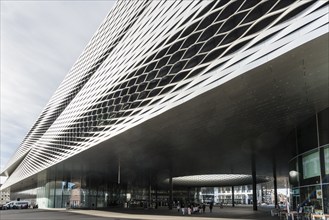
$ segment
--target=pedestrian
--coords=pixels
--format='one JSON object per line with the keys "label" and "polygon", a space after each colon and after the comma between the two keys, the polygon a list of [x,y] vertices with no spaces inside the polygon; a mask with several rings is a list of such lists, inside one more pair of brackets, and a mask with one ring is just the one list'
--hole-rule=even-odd
{"label": "pedestrian", "polygon": [[188,206],[188,215],[191,215],[191,208],[192,207]]}
{"label": "pedestrian", "polygon": [[205,213],[205,209],[206,207],[204,203],[202,205],[202,209],[203,213]]}
{"label": "pedestrian", "polygon": [[177,207],[177,211],[180,212],[180,207],[181,209],[180,203],[178,200]]}
{"label": "pedestrian", "polygon": [[209,206],[210,212],[211,213],[212,213],[213,203],[212,201]]}
{"label": "pedestrian", "polygon": [[182,213],[184,216],[185,214],[185,207],[184,202],[181,207]]}

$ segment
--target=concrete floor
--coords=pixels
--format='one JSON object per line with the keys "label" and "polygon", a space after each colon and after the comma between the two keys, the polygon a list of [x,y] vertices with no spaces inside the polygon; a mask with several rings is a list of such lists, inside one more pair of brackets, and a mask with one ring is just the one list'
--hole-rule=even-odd
{"label": "concrete floor", "polygon": [[202,214],[195,214],[188,216],[187,215],[183,216],[181,212],[179,213],[175,210],[169,210],[164,208],[155,210],[120,209],[114,208],[107,210],[76,210],[54,209],[38,209],[16,210],[4,210],[0,211],[0,219],[3,220],[40,220],[62,220],[67,219],[74,220],[83,219],[87,220],[110,219],[116,220],[123,219],[154,220],[170,220],[174,219],[181,220],[179,219],[208,220],[218,219],[227,220],[233,219],[246,220],[256,219],[267,220],[278,220],[278,217],[272,217],[270,214],[270,209],[262,208],[258,211],[253,211],[251,207],[236,207],[225,207],[221,209],[215,206],[211,214],[207,208],[207,212]]}

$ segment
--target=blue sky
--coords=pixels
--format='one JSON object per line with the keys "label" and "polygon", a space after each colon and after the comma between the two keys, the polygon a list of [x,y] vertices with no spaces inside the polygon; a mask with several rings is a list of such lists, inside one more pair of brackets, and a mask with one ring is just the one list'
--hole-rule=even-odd
{"label": "blue sky", "polygon": [[68,72],[114,4],[114,1],[54,1],[11,1],[1,0],[1,43],[0,47],[1,57],[1,148],[0,167],[2,169],[17,149],[19,145],[65,76]]}

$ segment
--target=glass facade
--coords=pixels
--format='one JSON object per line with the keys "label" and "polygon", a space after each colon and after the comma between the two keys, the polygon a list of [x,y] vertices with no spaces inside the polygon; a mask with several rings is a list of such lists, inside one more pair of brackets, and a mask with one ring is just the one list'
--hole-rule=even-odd
{"label": "glass facade", "polygon": [[322,213],[329,214],[329,159],[328,116],[329,112],[327,108],[303,123],[296,129],[296,133],[297,145],[296,143],[297,153],[296,157],[291,160],[289,166],[290,171],[289,176],[290,183],[292,190],[291,197],[293,208],[295,209],[299,206],[304,207],[304,211],[322,214]]}
{"label": "glass facade", "polygon": [[320,162],[325,159],[323,154],[320,152],[325,152],[328,148],[329,145],[326,145],[314,150],[310,152],[306,152],[300,155],[294,159],[290,162],[290,170],[289,174],[290,184],[292,188],[292,193],[293,208],[297,208],[298,205],[303,206],[308,206],[312,208],[313,212],[328,213],[328,203],[327,199],[329,195],[328,190],[328,174],[324,172],[325,168],[328,165]]}
{"label": "glass facade", "polygon": [[[61,172],[55,172],[56,169],[40,172],[38,175],[38,184],[29,190],[23,191],[18,190],[11,193],[11,200],[16,200],[18,199],[30,201],[32,205],[37,203],[40,208],[86,208],[91,209],[111,207],[115,206],[126,207],[130,206],[133,207],[167,206],[169,197],[168,189],[164,187],[161,189],[157,190],[156,186],[149,186],[148,184],[134,183],[137,185],[127,184],[119,184],[115,182],[101,181],[95,178],[88,178],[84,175],[77,174],[76,176],[68,177],[64,175],[57,175]],[[179,191],[177,189],[175,197],[180,196]]]}

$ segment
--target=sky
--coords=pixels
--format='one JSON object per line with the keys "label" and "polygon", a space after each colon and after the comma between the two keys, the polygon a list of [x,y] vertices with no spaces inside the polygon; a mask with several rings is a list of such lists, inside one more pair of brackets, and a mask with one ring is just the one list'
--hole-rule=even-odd
{"label": "sky", "polygon": [[[60,1],[52,0],[36,0],[32,1],[26,0],[19,1],[15,0],[1,0],[1,29],[0,33],[1,41],[0,49],[1,85],[1,115],[0,119],[1,131],[1,144],[0,165],[1,171],[15,152],[53,94],[87,44],[115,3],[114,1],[85,0],[81,1],[75,0]],[[5,178],[1,178],[2,184]]]}

